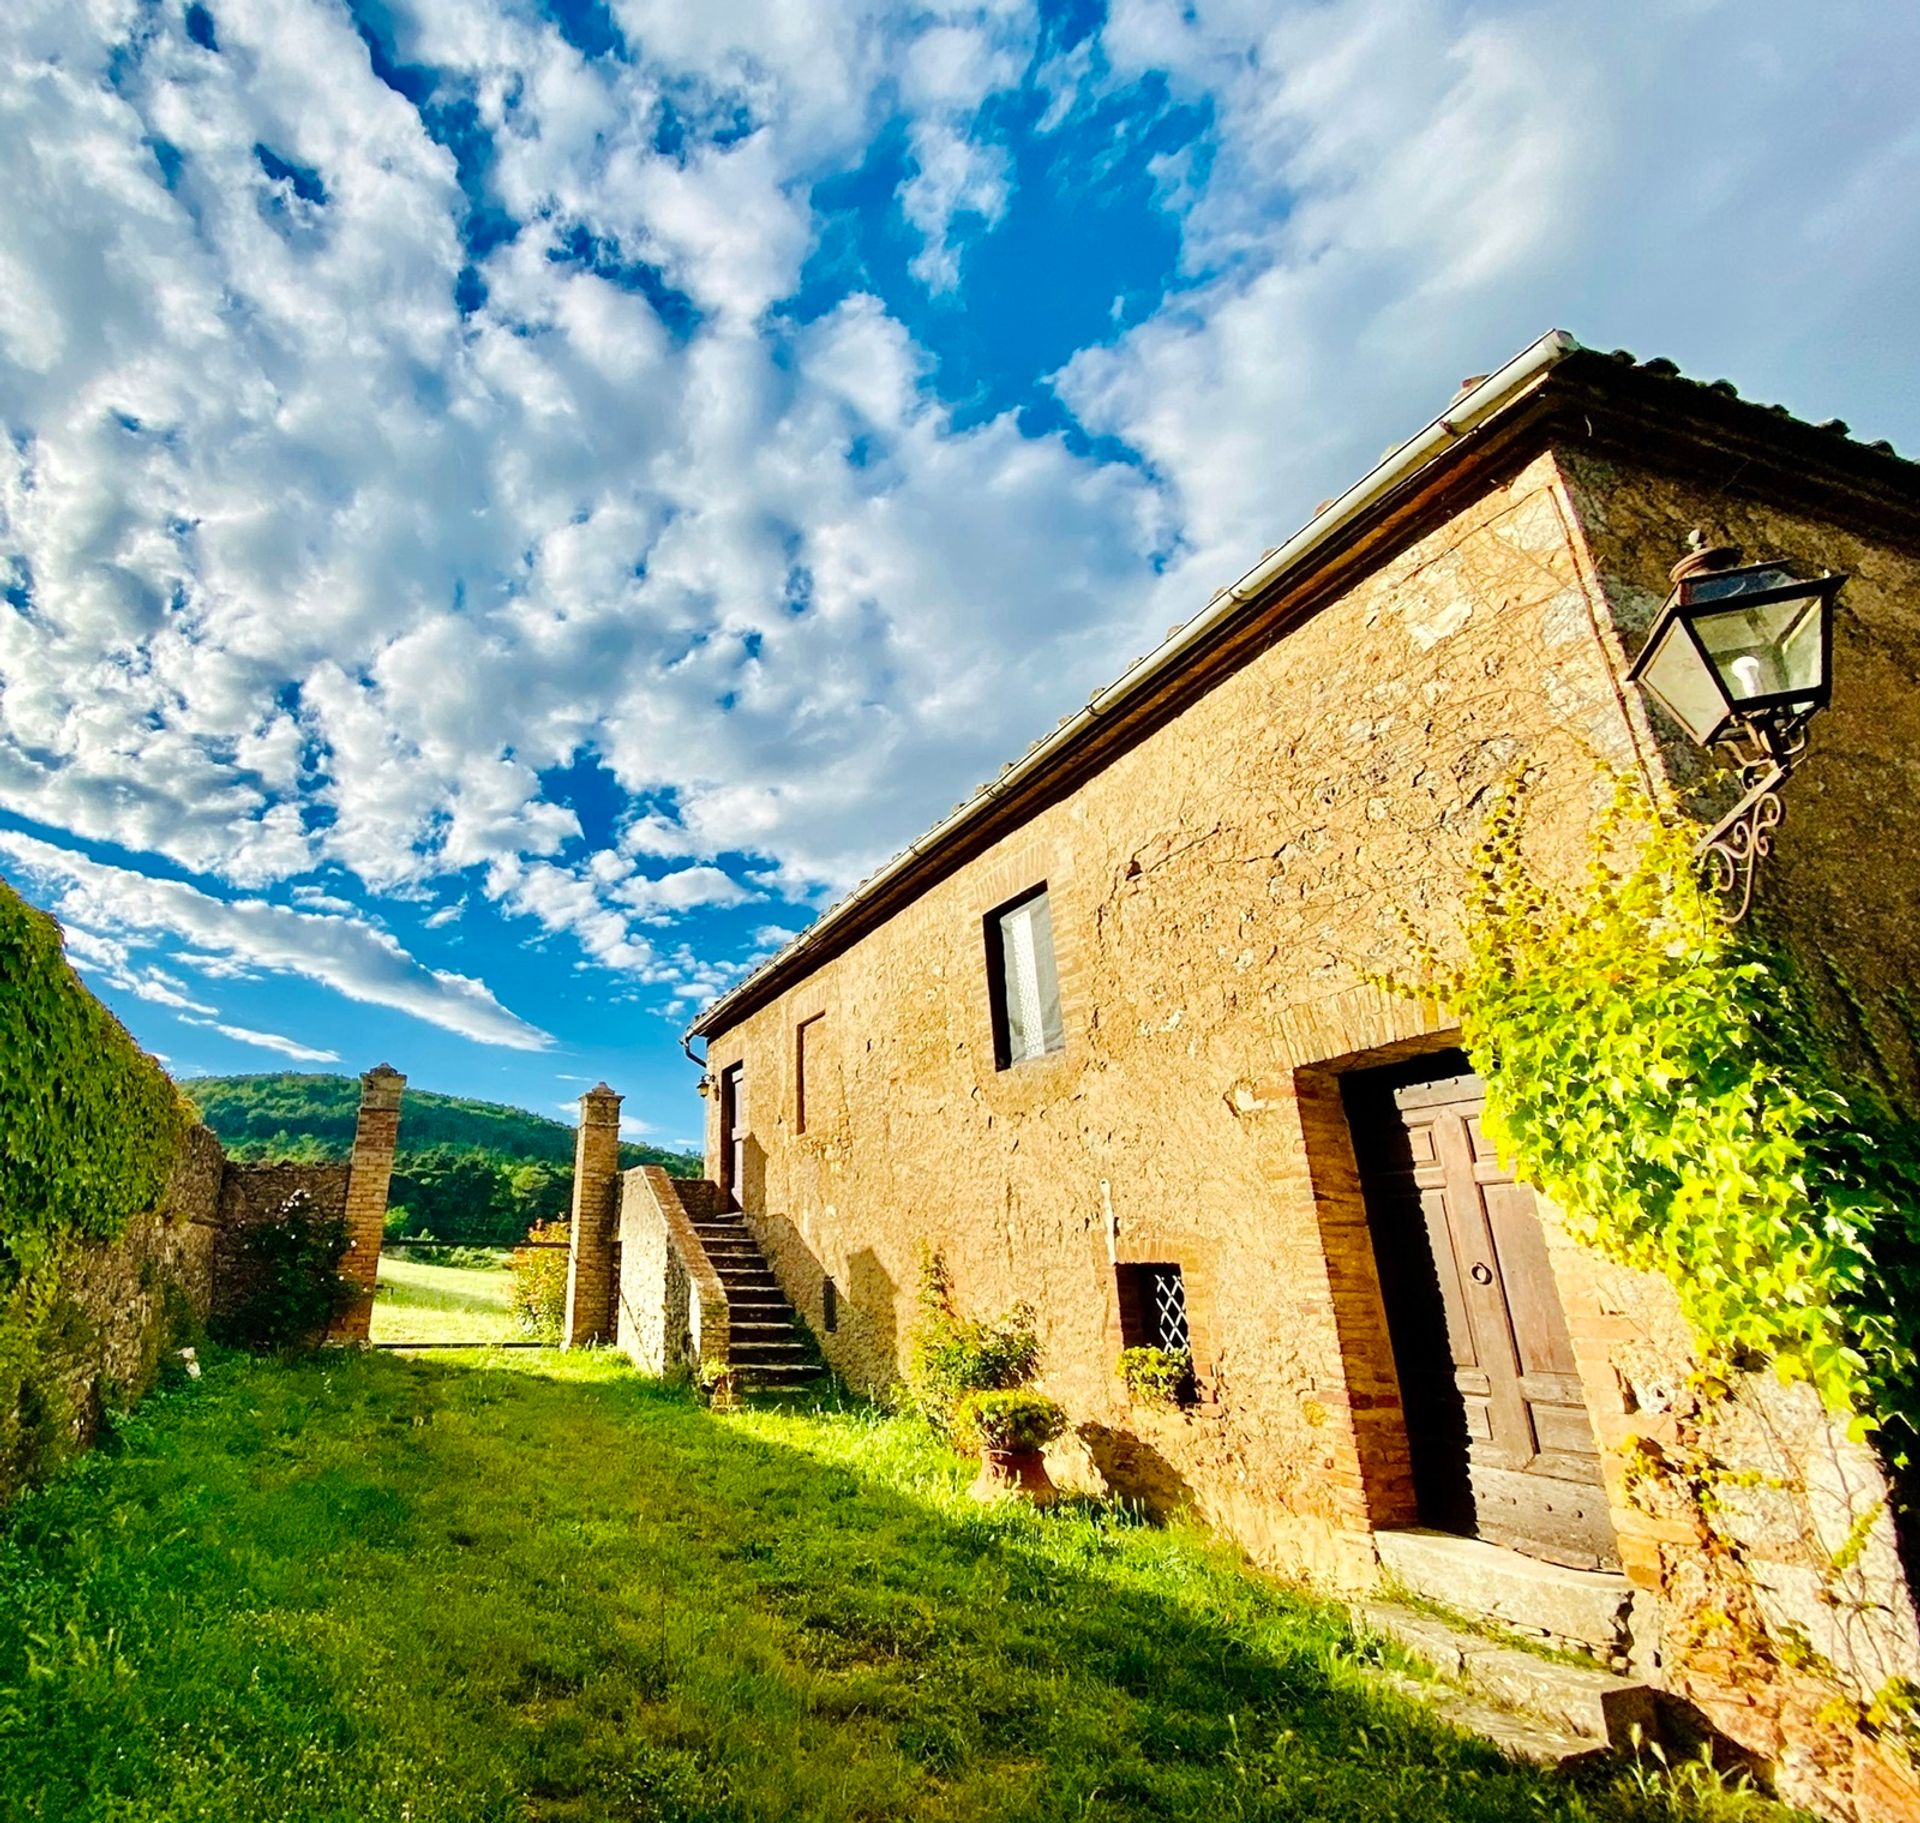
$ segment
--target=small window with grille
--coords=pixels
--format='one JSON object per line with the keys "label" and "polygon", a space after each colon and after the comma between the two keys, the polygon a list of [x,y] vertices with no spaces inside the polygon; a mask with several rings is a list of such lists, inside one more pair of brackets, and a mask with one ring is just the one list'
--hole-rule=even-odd
{"label": "small window with grille", "polygon": [[1181,1266],[1173,1263],[1127,1263],[1116,1266],[1123,1348],[1156,1347],[1172,1352],[1191,1351],[1191,1335]]}

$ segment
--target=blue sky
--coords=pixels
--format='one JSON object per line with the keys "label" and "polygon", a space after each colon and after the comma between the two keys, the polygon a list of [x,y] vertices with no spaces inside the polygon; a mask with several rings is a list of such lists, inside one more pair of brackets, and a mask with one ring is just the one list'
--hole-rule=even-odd
{"label": "blue sky", "polygon": [[1434,413],[1456,387],[1554,325],[1920,449],[1912,302],[1920,275],[1920,14],[1904,3],[1463,4],[1458,0],[920,5],[808,0],[202,0],[15,0],[0,37],[0,870],[68,925],[70,953],[137,1036],[181,1072],[398,1065],[421,1085],[557,1111],[599,1076],[626,1092],[635,1132],[686,1142],[700,1117],[677,1036],[688,1017]]}

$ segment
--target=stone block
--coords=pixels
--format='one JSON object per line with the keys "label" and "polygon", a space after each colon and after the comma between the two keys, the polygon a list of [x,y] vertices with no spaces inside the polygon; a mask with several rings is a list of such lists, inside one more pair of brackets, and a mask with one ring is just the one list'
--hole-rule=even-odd
{"label": "stone block", "polygon": [[1504,1625],[1576,1648],[1608,1662],[1625,1652],[1631,1586],[1624,1574],[1566,1569],[1482,1540],[1422,1529],[1377,1532],[1374,1541],[1387,1577],[1411,1593],[1473,1619]]}
{"label": "stone block", "polygon": [[1625,1752],[1657,1737],[1658,1719],[1655,1692],[1644,1682],[1499,1643],[1443,1620],[1393,1603],[1376,1601],[1361,1605],[1357,1618],[1448,1675],[1457,1677],[1480,1694],[1577,1735],[1588,1742]]}

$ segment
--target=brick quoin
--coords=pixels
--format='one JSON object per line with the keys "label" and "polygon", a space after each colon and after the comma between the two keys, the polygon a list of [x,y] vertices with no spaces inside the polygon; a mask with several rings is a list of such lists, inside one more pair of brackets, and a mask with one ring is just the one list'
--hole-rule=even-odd
{"label": "brick quoin", "polygon": [[364,1075],[351,1159],[346,1204],[349,1245],[341,1264],[342,1274],[358,1288],[353,1302],[334,1325],[331,1340],[361,1344],[368,1340],[404,1088],[407,1078],[384,1062]]}
{"label": "brick quoin", "polygon": [[614,1249],[619,1207],[619,1125],[622,1097],[602,1082],[580,1097],[581,1117],[577,1133],[567,1299],[563,1346],[567,1348],[613,1339],[615,1331]]}

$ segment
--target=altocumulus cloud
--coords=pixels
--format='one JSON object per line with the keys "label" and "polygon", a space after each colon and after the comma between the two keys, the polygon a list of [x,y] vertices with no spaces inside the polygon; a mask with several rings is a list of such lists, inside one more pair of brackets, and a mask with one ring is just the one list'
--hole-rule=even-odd
{"label": "altocumulus cloud", "polygon": [[[104,979],[190,1018],[214,1016],[180,970],[293,972],[489,1044],[535,1049],[546,1039],[474,977],[435,972],[337,892],[425,901],[436,942],[502,917],[671,1012],[710,992],[1055,719],[1435,408],[1457,380],[1559,321],[1885,435],[1912,436],[1920,410],[1884,377],[1920,273],[1920,148],[1909,109],[1920,17],[1911,6],[1806,7],[1784,0],[1574,9],[1540,0],[1341,0],[1252,8],[1225,0],[1112,0],[1104,9],[870,0],[612,0],[591,31],[512,0],[221,0],[192,21],[175,1],[12,0],[0,28],[0,803],[21,818],[206,879],[209,891],[16,836],[5,852],[58,891]],[[1054,346],[1038,333],[1059,309],[987,262],[997,234],[1059,240],[1132,159],[1173,252]],[[590,762],[609,796],[593,815],[557,781]],[[162,935],[200,960],[132,953]]]}

